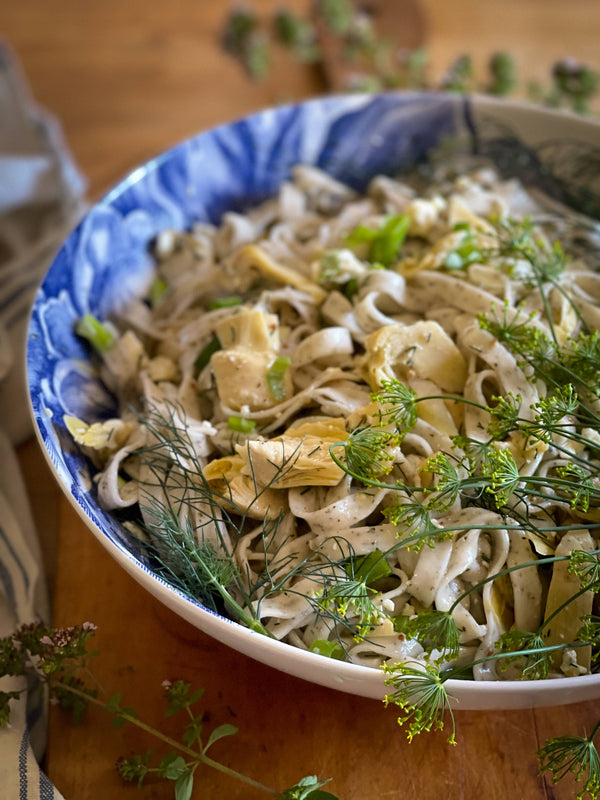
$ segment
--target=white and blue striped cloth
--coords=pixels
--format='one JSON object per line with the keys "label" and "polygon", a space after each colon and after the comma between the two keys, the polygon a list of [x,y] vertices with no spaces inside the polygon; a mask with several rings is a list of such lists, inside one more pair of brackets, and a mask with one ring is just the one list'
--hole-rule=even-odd
{"label": "white and blue striped cloth", "polygon": [[[24,347],[29,309],[39,281],[62,240],[82,213],[85,184],[66,149],[57,122],[34,104],[9,47],[0,41],[0,638],[7,636],[18,626],[37,620],[50,621],[41,554],[28,499],[13,446],[31,436],[24,370]],[[10,726],[0,730],[0,800],[59,800],[62,796],[39,767],[45,747],[45,708],[38,691],[25,692],[18,701],[12,700]],[[23,677],[0,677],[0,691],[29,689]]]}

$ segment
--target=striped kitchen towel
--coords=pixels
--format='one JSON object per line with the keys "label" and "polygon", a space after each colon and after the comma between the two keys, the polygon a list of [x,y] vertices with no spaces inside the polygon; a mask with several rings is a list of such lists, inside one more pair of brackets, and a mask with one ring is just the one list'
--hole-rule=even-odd
{"label": "striped kitchen towel", "polygon": [[[18,626],[39,620],[50,622],[41,554],[26,492],[12,445],[31,436],[24,368],[24,353],[28,315],[38,283],[61,242],[83,213],[85,184],[64,144],[58,123],[34,103],[9,47],[0,41],[0,639],[9,636]],[[61,796],[38,765],[44,753],[46,709],[43,696],[21,676],[0,676],[0,691],[20,693],[20,697],[9,701],[9,725],[0,729],[0,800],[60,800]]]}
{"label": "striped kitchen towel", "polygon": [[0,420],[11,419],[6,431],[13,442],[24,441],[32,432],[27,402],[24,370],[26,330],[29,312],[37,286],[54,254],[84,211],[84,194],[86,186],[67,149],[57,121],[35,103],[9,47],[0,40],[0,346],[0,369],[5,374],[0,386]]}

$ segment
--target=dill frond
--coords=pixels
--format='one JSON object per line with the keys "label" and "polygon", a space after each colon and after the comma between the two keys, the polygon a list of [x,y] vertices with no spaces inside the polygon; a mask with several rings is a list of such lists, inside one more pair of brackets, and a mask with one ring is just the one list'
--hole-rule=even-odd
{"label": "dill frond", "polygon": [[521,663],[521,677],[525,679],[543,679],[547,678],[554,653],[554,649],[549,649],[539,632],[533,632],[514,630],[504,632],[496,644],[499,653],[505,654],[515,652],[515,657],[507,656],[501,659],[498,669],[505,671],[510,663]]}
{"label": "dill frond", "polygon": [[394,628],[397,632],[402,633],[409,639],[416,639],[423,647],[429,657],[434,649],[441,654],[435,663],[440,663],[444,660],[453,660],[459,655],[460,631],[451,613],[434,609],[420,613],[414,616],[401,615],[394,617]]}
{"label": "dill frond", "polygon": [[337,616],[348,619],[349,616],[358,618],[355,623],[359,638],[364,638],[371,629],[381,620],[382,613],[372,600],[377,593],[368,586],[364,580],[347,579],[349,580],[340,580],[327,586],[318,598],[318,602],[322,609],[327,611],[334,610]]}
{"label": "dill frond", "polygon": [[415,499],[404,502],[394,503],[382,510],[384,517],[397,527],[404,546],[417,552],[426,544],[431,547],[435,546],[436,542],[453,537],[455,532],[446,532],[441,524],[434,519],[431,514],[433,509],[428,505]]}
{"label": "dill frond", "polygon": [[346,442],[342,443],[345,453],[345,467],[348,472],[355,477],[366,482],[376,480],[390,472],[394,456],[387,449],[399,443],[396,435],[382,428],[370,426],[358,427],[350,433]]}
{"label": "dill frond", "polygon": [[518,430],[520,421],[520,412],[522,404],[522,395],[519,394],[515,396],[511,394],[505,396],[494,396],[492,399],[494,405],[488,408],[490,416],[490,420],[487,427],[487,433],[492,439],[499,440],[503,440],[513,431]]}
{"label": "dill frond", "polygon": [[597,647],[600,643],[600,616],[590,614],[581,616],[582,627],[578,631],[576,635],[576,641],[592,645],[592,646]]}
{"label": "dill frond", "polygon": [[400,726],[408,725],[407,736],[409,743],[418,733],[444,729],[444,712],[449,712],[453,729],[447,741],[451,744],[455,744],[455,722],[445,684],[445,677],[438,668],[430,664],[423,665],[416,662],[408,662],[384,667],[384,671],[388,676],[384,682],[395,690],[385,697],[385,705],[395,704],[405,713],[397,719]]}
{"label": "dill frond", "polygon": [[600,726],[599,722],[594,728],[589,737],[565,736],[548,739],[545,744],[537,753],[540,773],[550,772],[552,783],[556,784],[568,774],[572,774],[577,782],[582,784],[582,788],[576,795],[577,800],[583,800],[587,796],[592,800],[596,800],[600,794],[600,758],[593,740]]}
{"label": "dill frond", "polygon": [[463,479],[447,454],[438,452],[434,457],[428,459],[421,471],[437,476],[436,487],[427,491],[430,495],[429,508],[438,511],[445,511],[452,507],[460,495],[464,485]]}
{"label": "dill frond", "polygon": [[489,479],[489,484],[485,487],[485,491],[493,496],[495,504],[498,509],[504,507],[519,485],[521,478],[518,467],[511,452],[506,449],[492,449],[488,452],[486,460],[481,464],[481,470],[484,476]]}
{"label": "dill frond", "polygon": [[600,561],[597,553],[590,553],[580,550],[573,550],[569,558],[568,572],[577,576],[580,580],[581,588],[597,593],[600,591]]}
{"label": "dill frond", "polygon": [[371,399],[380,405],[379,415],[383,425],[394,424],[401,435],[414,427],[417,419],[417,393],[398,380],[382,381],[382,391],[371,394]]}

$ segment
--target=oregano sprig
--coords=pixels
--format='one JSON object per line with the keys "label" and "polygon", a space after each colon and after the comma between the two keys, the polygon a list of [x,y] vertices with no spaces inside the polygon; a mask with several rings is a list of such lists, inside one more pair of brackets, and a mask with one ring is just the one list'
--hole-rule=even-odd
{"label": "oregano sprig", "polygon": [[[208,752],[217,741],[237,733],[237,727],[227,723],[215,726],[206,734],[204,712],[196,709],[204,690],[194,690],[190,683],[180,680],[163,682],[163,688],[167,702],[166,717],[182,715],[185,721],[180,738],[176,739],[141,720],[134,708],[123,704],[121,692],[104,693],[87,664],[91,654],[87,649],[87,643],[97,628],[90,623],[64,628],[54,628],[38,623],[21,626],[10,635],[0,640],[0,676],[35,675],[48,692],[50,699],[72,712],[78,722],[89,705],[97,706],[112,715],[114,727],[120,727],[126,723],[134,725],[168,748],[166,753],[155,758],[152,750],[120,759],[116,768],[123,779],[141,785],[147,777],[153,775],[173,782],[175,800],[190,800],[198,768],[211,768],[280,800],[337,800],[336,796],[321,789],[326,782],[310,774],[282,792],[269,787],[213,758]],[[10,724],[11,703],[26,692],[22,690],[0,691],[0,728]]]}

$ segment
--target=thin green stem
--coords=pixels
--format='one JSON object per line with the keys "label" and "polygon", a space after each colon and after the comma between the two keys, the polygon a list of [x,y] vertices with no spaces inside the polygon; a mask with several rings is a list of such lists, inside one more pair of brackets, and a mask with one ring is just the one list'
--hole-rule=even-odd
{"label": "thin green stem", "polygon": [[[195,762],[201,763],[231,777],[241,781],[252,787],[274,796],[279,795],[277,791],[211,758],[204,753],[193,749],[154,728],[126,711],[110,712],[116,713],[119,717],[187,756]],[[52,684],[58,688],[71,693],[99,707],[106,711],[106,703],[69,684],[58,681]]]}

